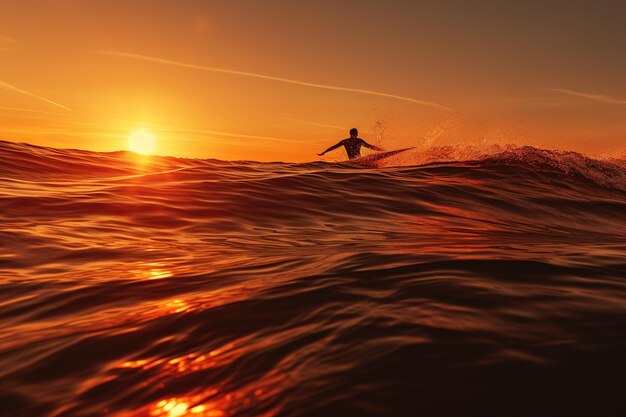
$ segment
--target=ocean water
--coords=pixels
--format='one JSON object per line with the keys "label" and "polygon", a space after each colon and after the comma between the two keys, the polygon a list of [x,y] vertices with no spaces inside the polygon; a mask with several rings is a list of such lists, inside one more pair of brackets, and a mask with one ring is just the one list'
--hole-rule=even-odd
{"label": "ocean water", "polygon": [[0,142],[0,415],[4,417],[111,416],[211,417],[257,416],[626,416],[626,163],[621,160],[595,160],[576,153],[512,147],[466,152],[449,147],[408,152],[371,167],[323,163],[288,164],[144,157],[125,152],[100,153]]}

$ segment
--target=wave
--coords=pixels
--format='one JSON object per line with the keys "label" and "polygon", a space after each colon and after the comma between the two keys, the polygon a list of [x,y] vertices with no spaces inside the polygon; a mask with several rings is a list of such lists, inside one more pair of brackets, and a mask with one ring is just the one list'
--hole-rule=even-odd
{"label": "wave", "polygon": [[[188,168],[197,168],[228,165],[244,167],[254,165],[260,166],[272,164],[249,161],[221,161],[214,159],[196,159],[153,156],[145,159],[150,163],[141,163],[141,156],[128,151],[106,152],[98,152],[70,149],[59,149],[4,141],[0,141],[0,156],[3,161],[0,174],[12,178],[30,177],[35,178],[62,178],[66,176],[79,175],[86,177],[118,176],[143,174]],[[626,190],[626,160],[613,158],[597,159],[589,157],[577,152],[539,149],[529,146],[505,145],[476,146],[468,145],[451,145],[412,150],[380,161],[374,168],[390,168],[470,162],[479,162],[484,166],[492,165],[525,167],[536,171],[558,173],[589,180],[595,184]],[[324,166],[324,163],[314,163],[294,164],[282,163],[294,168]]]}
{"label": "wave", "polygon": [[[404,163],[418,155],[422,158],[427,154],[430,162],[423,165],[403,165],[391,158],[382,169],[362,169],[344,165],[318,162],[300,164],[286,163],[233,162],[167,157],[143,157],[127,152],[101,153],[20,145],[0,142],[0,154],[5,162],[0,168],[3,181],[1,205],[5,215],[24,213],[25,206],[31,210],[26,214],[41,221],[84,214],[120,218],[130,226],[157,227],[176,227],[184,230],[198,228],[197,219],[202,218],[218,231],[241,231],[250,226],[267,228],[314,227],[322,223],[331,224],[352,223],[354,219],[367,218],[376,223],[401,218],[402,223],[412,216],[440,217],[442,226],[451,218],[462,218],[468,228],[500,228],[520,233],[564,230],[581,234],[604,230],[622,221],[625,210],[622,193],[626,190],[626,169],[614,162],[596,160],[574,152],[551,151],[527,147],[516,148],[464,149],[456,147],[435,148],[403,156]],[[475,159],[458,161],[452,159],[469,156]],[[45,189],[37,188],[43,181]]]}
{"label": "wave", "polygon": [[412,150],[400,155],[383,160],[377,167],[411,166],[444,163],[478,161],[483,165],[524,167],[539,172],[559,173],[588,180],[598,185],[626,190],[626,160],[613,158],[598,159],[589,157],[577,152],[540,149],[531,146],[503,145],[478,146],[464,145],[455,146],[451,145]]}
{"label": "wave", "polygon": [[162,417],[291,416],[530,415],[539,409],[550,415],[623,415],[622,386],[614,383],[626,370],[624,327],[626,323],[626,197],[624,160],[591,158],[579,153],[510,146],[476,147],[439,147],[410,151],[385,160],[381,166],[365,168],[339,163],[269,163],[138,156],[128,152],[103,153],[0,142],[0,398],[6,417],[158,416]]}

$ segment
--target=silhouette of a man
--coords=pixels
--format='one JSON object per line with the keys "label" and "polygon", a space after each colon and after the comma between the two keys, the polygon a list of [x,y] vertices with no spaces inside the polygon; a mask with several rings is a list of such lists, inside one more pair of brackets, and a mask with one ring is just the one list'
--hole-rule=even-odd
{"label": "silhouette of a man", "polygon": [[321,156],[328,152],[337,148],[341,146],[344,146],[348,156],[350,160],[361,156],[360,151],[362,145],[370,149],[378,151],[382,151],[385,149],[369,144],[362,139],[358,137],[358,130],[354,128],[350,130],[350,138],[344,139],[335,145],[331,146],[323,152],[318,154],[318,156]]}

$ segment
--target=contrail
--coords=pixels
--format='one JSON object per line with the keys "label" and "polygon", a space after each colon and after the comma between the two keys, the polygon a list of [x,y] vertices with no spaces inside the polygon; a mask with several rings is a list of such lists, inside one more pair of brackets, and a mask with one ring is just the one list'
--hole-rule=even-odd
{"label": "contrail", "polygon": [[4,82],[0,81],[0,88],[3,88],[7,90],[16,92],[32,97],[42,100],[48,103],[64,109],[68,111],[73,111],[67,107],[44,97],[31,93],[9,84]]}
{"label": "contrail", "polygon": [[333,125],[324,124],[320,123],[302,120],[284,116],[279,116],[279,118],[283,119],[297,122],[311,125],[316,126],[325,127],[342,130],[347,130],[347,128],[345,127]]}
{"label": "contrail", "polygon": [[357,93],[396,99],[403,101],[414,103],[441,110],[451,110],[448,107],[432,102],[387,93],[364,89],[358,89],[329,85],[320,84],[266,75],[248,72],[184,63],[155,57],[114,51],[95,51],[104,55],[116,56],[170,65],[207,71],[255,78],[281,82],[291,84],[330,90]]}
{"label": "contrail", "polygon": [[0,107],[0,110],[4,110],[22,112],[37,113],[48,114],[59,115],[66,114],[68,113],[56,112],[46,111],[30,109],[19,108],[9,107]]}
{"label": "contrail", "polygon": [[212,135],[230,137],[236,138],[255,139],[283,142],[296,143],[302,144],[302,141],[292,139],[282,138],[263,136],[240,134],[219,131],[199,129],[181,128],[162,126],[154,126],[155,130],[164,130],[184,132],[205,134]]}
{"label": "contrail", "polygon": [[609,104],[626,105],[626,100],[617,99],[609,96],[580,92],[572,90],[566,89],[556,89],[552,88],[547,90],[551,91],[556,92],[572,96],[584,98],[594,101],[601,102]]}

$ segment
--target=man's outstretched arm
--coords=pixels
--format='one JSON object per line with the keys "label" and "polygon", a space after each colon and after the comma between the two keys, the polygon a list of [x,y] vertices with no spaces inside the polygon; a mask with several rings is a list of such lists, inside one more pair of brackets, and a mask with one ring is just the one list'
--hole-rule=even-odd
{"label": "man's outstretched arm", "polygon": [[341,146],[342,146],[344,141],[343,140],[338,143],[330,147],[321,153],[318,154],[318,156],[321,156],[328,152],[333,150]]}
{"label": "man's outstretched arm", "polygon": [[384,151],[384,149],[373,145],[369,144],[363,140],[363,146],[364,146],[370,149],[378,151]]}

